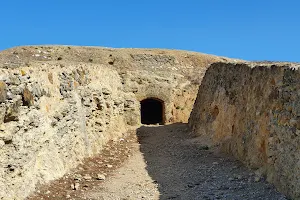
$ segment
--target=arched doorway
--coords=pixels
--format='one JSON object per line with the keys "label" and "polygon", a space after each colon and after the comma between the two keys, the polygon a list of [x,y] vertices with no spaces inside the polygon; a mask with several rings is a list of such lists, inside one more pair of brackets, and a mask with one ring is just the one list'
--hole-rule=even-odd
{"label": "arched doorway", "polygon": [[144,124],[164,124],[164,103],[162,100],[154,98],[148,98],[141,101],[141,123]]}

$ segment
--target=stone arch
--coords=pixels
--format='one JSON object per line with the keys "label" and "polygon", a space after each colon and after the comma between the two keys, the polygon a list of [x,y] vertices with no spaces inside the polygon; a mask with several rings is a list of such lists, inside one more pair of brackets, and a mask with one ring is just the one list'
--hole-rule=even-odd
{"label": "stone arch", "polygon": [[141,123],[144,124],[165,124],[165,102],[162,100],[157,98],[151,97],[150,98],[146,98],[140,101]]}

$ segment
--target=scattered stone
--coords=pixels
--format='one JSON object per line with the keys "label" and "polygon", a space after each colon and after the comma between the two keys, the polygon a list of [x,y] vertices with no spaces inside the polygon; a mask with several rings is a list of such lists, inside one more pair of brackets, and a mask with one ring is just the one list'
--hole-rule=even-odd
{"label": "scattered stone", "polygon": [[21,75],[24,76],[26,75],[26,72],[24,70],[20,70]]}
{"label": "scattered stone", "polygon": [[255,182],[259,182],[261,179],[261,177],[257,176],[255,176],[254,180]]}
{"label": "scattered stone", "polygon": [[50,71],[50,73],[48,73],[48,79],[51,84],[53,84],[53,75]]}
{"label": "scattered stone", "polygon": [[106,179],[105,175],[101,174],[97,174],[97,175],[96,179],[99,180],[105,180]]}
{"label": "scattered stone", "polygon": [[79,190],[79,188],[80,184],[78,182],[74,182],[76,183],[71,184],[71,189],[74,190]]}
{"label": "scattered stone", "polygon": [[1,81],[0,82],[0,103],[6,102],[5,101],[7,97],[7,90],[5,82]]}
{"label": "scattered stone", "polygon": [[34,105],[34,97],[30,91],[27,89],[29,88],[25,88],[23,92],[23,105],[26,106],[30,107],[30,106]]}
{"label": "scattered stone", "polygon": [[110,95],[111,93],[111,91],[109,89],[105,88],[103,88],[102,91],[103,94],[106,95]]}
{"label": "scattered stone", "polygon": [[115,61],[115,59],[111,54],[109,57],[108,64],[113,65]]}
{"label": "scattered stone", "polygon": [[5,144],[6,143],[2,140],[0,140],[0,148],[2,148]]}
{"label": "scattered stone", "polygon": [[80,174],[76,174],[74,178],[74,180],[79,181],[83,180],[82,179],[82,176]]}
{"label": "scattered stone", "polygon": [[233,170],[239,168],[237,166],[233,166],[232,169]]}
{"label": "scattered stone", "polygon": [[93,178],[88,174],[86,174],[83,178],[86,180],[91,180]]}
{"label": "scattered stone", "polygon": [[105,165],[109,168],[112,168],[113,166],[109,164]]}
{"label": "scattered stone", "polygon": [[242,176],[240,175],[234,174],[234,178],[238,180],[241,180],[242,178]]}

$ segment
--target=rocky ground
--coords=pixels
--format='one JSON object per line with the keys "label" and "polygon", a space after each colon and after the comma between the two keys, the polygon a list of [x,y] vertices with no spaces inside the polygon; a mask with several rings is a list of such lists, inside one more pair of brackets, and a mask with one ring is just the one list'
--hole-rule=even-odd
{"label": "rocky ground", "polygon": [[191,135],[187,134],[188,130],[186,124],[174,124],[165,126],[144,126],[138,129],[136,135],[134,131],[126,137],[116,141],[111,141],[100,156],[85,160],[85,162],[72,172],[68,174],[60,180],[55,181],[49,185],[43,186],[34,194],[27,199],[31,200],[40,199],[102,199],[107,200],[128,199],[181,199],[185,200],[202,199],[270,199],[274,200],[287,198],[275,190],[273,186],[265,182],[264,178],[258,173],[253,172],[244,167],[241,163],[232,158],[218,153],[215,149],[211,149],[201,143],[201,138],[195,138]]}

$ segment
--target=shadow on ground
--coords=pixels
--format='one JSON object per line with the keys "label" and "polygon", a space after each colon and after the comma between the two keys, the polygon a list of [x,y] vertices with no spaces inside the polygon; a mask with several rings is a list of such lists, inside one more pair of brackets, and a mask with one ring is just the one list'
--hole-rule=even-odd
{"label": "shadow on ground", "polygon": [[212,151],[204,146],[199,144],[199,138],[193,138],[189,133],[187,124],[178,124],[159,126],[146,126],[140,127],[137,131],[137,135],[140,146],[140,150],[143,154],[147,166],[146,168],[153,181],[157,183],[160,194],[160,199],[186,199],[184,200],[203,199],[270,199],[274,200],[279,199],[286,199],[283,195],[277,192],[272,185],[266,183],[262,180],[255,180],[255,175],[247,169],[239,162],[231,158],[223,156]]}

